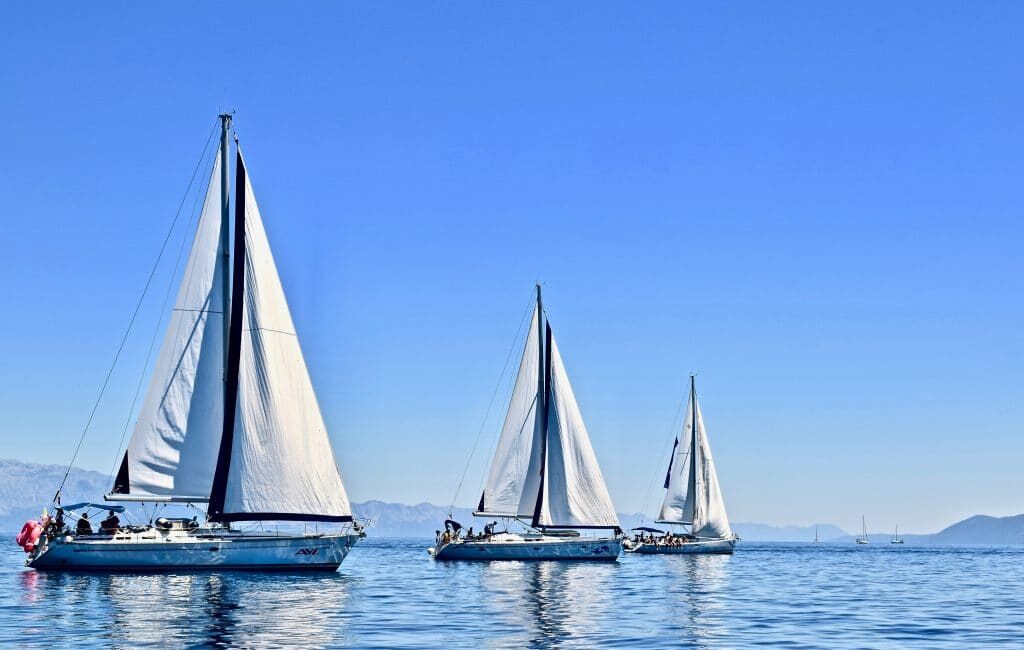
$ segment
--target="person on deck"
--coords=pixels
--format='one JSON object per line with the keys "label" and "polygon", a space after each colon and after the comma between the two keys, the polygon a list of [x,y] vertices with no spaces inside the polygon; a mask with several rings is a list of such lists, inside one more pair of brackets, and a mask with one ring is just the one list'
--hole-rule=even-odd
{"label": "person on deck", "polygon": [[100,522],[100,532],[108,534],[112,534],[116,533],[120,526],[120,521],[113,509],[108,512],[108,517]]}
{"label": "person on deck", "polygon": [[83,535],[91,535],[93,531],[88,516],[88,512],[83,512],[76,525],[76,535],[82,536]]}

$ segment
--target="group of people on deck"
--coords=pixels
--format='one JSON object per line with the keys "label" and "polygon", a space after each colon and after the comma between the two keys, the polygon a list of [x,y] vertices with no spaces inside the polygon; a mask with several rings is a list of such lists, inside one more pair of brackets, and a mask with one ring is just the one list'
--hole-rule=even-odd
{"label": "group of people on deck", "polygon": [[633,540],[635,544],[646,544],[658,546],[679,547],[686,543],[696,541],[695,537],[686,534],[678,535],[668,532],[656,537],[652,532],[645,535],[642,533],[635,535]]}
{"label": "group of people on deck", "polygon": [[[99,533],[106,535],[113,535],[120,529],[121,523],[115,511],[110,510],[107,517],[99,523]],[[76,523],[75,530],[75,536],[93,535],[92,525],[87,512],[83,512]],[[63,514],[63,510],[58,509],[57,513],[57,517],[53,523],[56,524],[58,532],[63,532],[64,527]]]}
{"label": "group of people on deck", "polygon": [[462,526],[456,522],[449,520],[445,522],[445,531],[435,530],[435,541],[438,546],[443,545],[457,540],[472,541],[479,541],[487,539],[494,535],[494,530],[498,522],[495,521],[485,524],[483,532],[474,534],[473,527],[469,527],[466,531],[465,536],[462,535]]}

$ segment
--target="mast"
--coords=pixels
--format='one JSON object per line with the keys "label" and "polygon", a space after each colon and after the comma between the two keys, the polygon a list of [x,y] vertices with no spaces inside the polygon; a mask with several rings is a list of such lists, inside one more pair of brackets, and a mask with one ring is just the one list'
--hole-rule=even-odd
{"label": "mast", "polygon": [[229,151],[229,145],[228,136],[232,120],[232,113],[224,113],[219,116],[222,128],[220,145],[221,161],[221,224],[220,247],[222,251],[222,310],[224,353],[224,381],[227,381],[227,367],[229,330],[230,326],[229,317],[231,300],[230,291],[231,262],[230,255],[230,192],[228,155]]}
{"label": "mast", "polygon": [[228,323],[226,345],[224,420],[217,461],[213,479],[207,519],[219,522],[224,512],[226,491],[233,443],[237,407],[242,335],[245,277],[246,247],[245,228],[246,204],[246,172],[240,149],[236,143],[236,184],[234,252],[230,260],[233,264],[231,284],[230,318],[224,318]]}
{"label": "mast", "polygon": [[[539,424],[542,428],[541,438],[542,450],[541,448],[540,478],[536,503],[531,523],[534,528],[538,527],[542,508],[545,482],[545,473],[547,456],[549,399],[549,392],[551,370],[549,348],[551,341],[551,329],[544,320],[541,290],[541,285],[538,281],[536,285],[538,319],[537,326],[538,348],[538,388],[537,399]],[[545,340],[545,328],[547,336]]]}
{"label": "mast", "polygon": [[691,408],[691,438],[690,455],[691,469],[690,473],[691,479],[690,489],[693,496],[693,511],[691,519],[691,533],[696,534],[694,522],[698,520],[697,511],[699,501],[697,491],[697,471],[698,467],[697,458],[698,449],[697,426],[697,414],[695,384],[695,375],[691,373],[691,390],[690,394]]}

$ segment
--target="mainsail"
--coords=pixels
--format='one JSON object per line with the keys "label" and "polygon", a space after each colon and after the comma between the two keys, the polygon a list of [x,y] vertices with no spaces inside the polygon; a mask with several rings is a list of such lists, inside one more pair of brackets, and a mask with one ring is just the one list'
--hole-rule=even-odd
{"label": "mainsail", "polygon": [[666,494],[658,518],[659,523],[691,524],[694,536],[706,538],[728,537],[732,535],[700,408],[696,398],[695,386],[691,377],[691,390],[682,437],[676,440],[666,480]]}
{"label": "mainsail", "polygon": [[545,528],[616,528],[619,523],[549,324],[545,321],[538,286],[538,301],[531,322],[510,404],[484,489],[475,515],[530,518],[534,526]]}
{"label": "mainsail", "polygon": [[[227,173],[224,169],[228,120],[224,121],[221,152],[217,155],[205,201],[174,310],[142,409],[112,491],[110,499],[209,501],[208,516],[212,521],[267,520],[351,521],[351,511],[283,291],[240,149],[236,157],[235,220],[234,250],[230,260],[226,255],[228,236]],[[230,280],[231,297],[225,295]]]}
{"label": "mainsail", "polygon": [[223,422],[224,376],[224,270],[221,230],[222,191],[218,181],[223,160],[217,153],[203,207],[175,305],[139,416],[115,482],[113,493],[139,498],[205,500],[210,493]]}

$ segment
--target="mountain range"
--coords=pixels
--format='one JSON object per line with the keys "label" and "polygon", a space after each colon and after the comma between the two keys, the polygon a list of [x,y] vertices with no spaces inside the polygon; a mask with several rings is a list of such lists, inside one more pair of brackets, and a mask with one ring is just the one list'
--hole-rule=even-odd
{"label": "mountain range", "polygon": [[[40,517],[42,506],[50,503],[54,490],[67,470],[67,466],[38,464],[0,458],[0,531],[18,531],[26,520]],[[352,503],[353,513],[357,518],[371,520],[370,534],[377,537],[431,537],[449,515],[449,508],[428,503],[409,505],[376,501]],[[972,516],[931,535],[903,535],[908,544],[950,545],[973,544],[1024,544],[1024,514],[1010,517]],[[732,528],[743,540],[755,542],[806,542],[814,539],[815,526],[780,526],[758,523],[733,522]],[[62,494],[64,504],[79,501],[100,501],[111,485],[111,477],[101,472],[72,468]],[[818,524],[818,536],[824,542],[852,543],[854,536],[831,524]],[[625,530],[642,525],[653,526],[651,519],[639,513],[629,514],[619,513],[620,523]],[[452,518],[467,525],[482,526],[484,521],[474,519],[469,508],[454,508],[450,513]],[[871,542],[888,542],[889,534],[870,535]]]}

